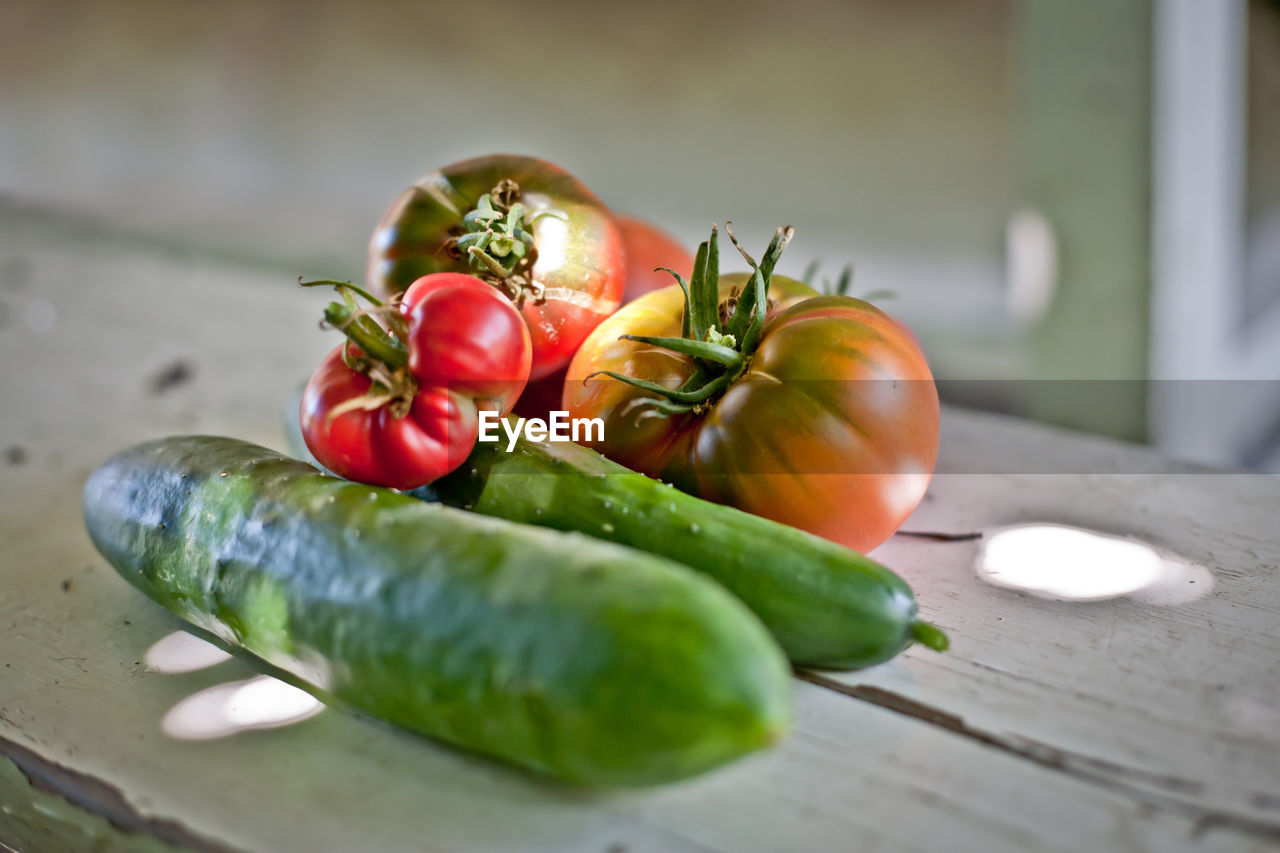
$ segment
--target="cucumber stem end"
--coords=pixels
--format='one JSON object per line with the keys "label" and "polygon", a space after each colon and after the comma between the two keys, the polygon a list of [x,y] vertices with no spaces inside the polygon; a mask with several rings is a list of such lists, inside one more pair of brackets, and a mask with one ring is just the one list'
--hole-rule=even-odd
{"label": "cucumber stem end", "polygon": [[914,641],[935,651],[941,652],[949,649],[949,641],[947,635],[940,629],[926,622],[917,620],[912,622],[910,628],[910,633]]}

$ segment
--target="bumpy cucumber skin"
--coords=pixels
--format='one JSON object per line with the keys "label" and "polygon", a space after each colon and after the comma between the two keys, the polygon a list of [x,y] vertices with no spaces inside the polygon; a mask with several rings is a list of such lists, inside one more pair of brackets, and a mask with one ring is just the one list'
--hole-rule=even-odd
{"label": "bumpy cucumber skin", "polygon": [[85,521],[94,544],[128,581],[181,617],[299,677],[325,698],[335,698],[391,723],[572,782],[591,786],[648,785],[680,779],[722,764],[775,740],[789,719],[790,674],[784,657],[755,616],[717,585],[668,561],[597,540],[491,519],[319,474],[310,466],[248,443],[215,437],[176,437],[142,445],[111,458],[90,477],[84,492]]}
{"label": "bumpy cucumber skin", "polygon": [[860,554],[794,528],[696,498],[615,463],[589,449],[573,444],[520,441],[511,452],[494,444],[479,444],[461,468],[430,486],[430,497],[479,513],[562,530],[573,530],[679,561],[715,579],[747,605],[764,622],[794,664],[835,669],[861,668],[889,660],[910,645],[917,606],[911,589],[898,575]]}

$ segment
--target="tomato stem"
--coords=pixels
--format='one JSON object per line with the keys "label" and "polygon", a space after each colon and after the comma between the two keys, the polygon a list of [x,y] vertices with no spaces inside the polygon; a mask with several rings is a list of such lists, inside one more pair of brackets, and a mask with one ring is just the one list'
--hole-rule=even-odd
{"label": "tomato stem", "polygon": [[537,258],[537,251],[531,229],[534,222],[547,215],[567,221],[567,215],[559,211],[544,210],[534,213],[519,201],[520,189],[514,180],[503,179],[488,193],[480,197],[475,207],[461,217],[465,232],[452,238],[449,243],[450,250],[466,260],[477,276],[499,289],[520,308],[530,295],[539,303],[544,299],[543,286],[533,278],[532,270]]}
{"label": "tomato stem", "polygon": [[[687,338],[650,336],[623,335],[622,339],[643,343],[714,362],[721,365],[732,367],[741,363],[742,355],[731,345],[709,341],[699,341]],[[717,334],[713,328],[708,334]],[[725,336],[728,340],[732,340],[732,336]]]}
{"label": "tomato stem", "polygon": [[753,272],[747,287],[740,295],[730,297],[726,305],[726,313],[730,315],[726,326],[734,337],[745,342],[753,319],[755,315],[754,308],[758,301],[762,284],[762,275],[758,269]]}
{"label": "tomato stem", "polygon": [[847,264],[843,269],[833,289],[829,291],[842,296],[846,296],[852,283],[854,274],[854,269],[851,264]]}
{"label": "tomato stem", "polygon": [[466,253],[470,266],[477,271],[499,279],[511,278],[529,264],[534,248],[533,236],[526,226],[527,208],[517,200],[521,191],[514,181],[505,180],[478,200],[476,207],[465,214],[462,221],[466,233],[456,239],[456,248]]}
{"label": "tomato stem", "polygon": [[698,333],[698,340],[707,340],[711,330],[718,326],[719,274],[718,227],[713,224],[710,238],[706,245],[705,269],[701,270],[704,280],[702,286],[692,288],[692,294],[695,300],[695,309],[701,320],[702,327]]}
{"label": "tomato stem", "polygon": [[304,281],[299,276],[298,285],[305,287],[332,286],[341,292],[345,290],[353,292],[364,298],[376,306],[382,306],[383,302],[367,290],[348,281],[328,280],[323,279],[311,281]]}
{"label": "tomato stem", "polygon": [[609,377],[657,394],[674,403],[687,405],[691,409],[695,405],[708,400],[727,386],[730,374],[724,374],[694,391],[686,391],[669,388],[656,383],[627,376],[611,371],[601,370],[588,375],[587,380],[599,375],[604,375]]}
{"label": "tomato stem", "polygon": [[687,336],[695,340],[704,340],[710,321],[700,309],[704,300],[703,293],[707,288],[706,268],[710,242],[715,242],[716,231],[713,227],[711,240],[700,244],[696,253],[692,277],[686,295],[683,326],[688,326],[689,331]]}
{"label": "tomato stem", "polygon": [[811,287],[813,286],[817,271],[820,265],[819,259],[814,258],[809,263],[800,279],[802,283]]}
{"label": "tomato stem", "polygon": [[694,370],[680,388],[670,388],[640,379],[605,371],[601,373],[656,394],[646,401],[668,415],[688,412],[713,402],[743,372],[759,341],[767,314],[769,284],[773,269],[795,232],[790,226],[777,229],[759,264],[743,250],[726,221],[725,231],[735,247],[754,271],[742,295],[732,295],[722,307],[719,296],[719,263],[718,226],[713,224],[710,237],[697,248],[691,280],[687,282],[677,273],[665,268],[680,286],[685,296],[680,338],[624,335],[623,339],[644,343],[693,358]]}
{"label": "tomato stem", "polygon": [[337,302],[332,302],[326,307],[324,315],[327,322],[345,335],[369,357],[385,364],[393,370],[403,367],[408,363],[408,354],[406,349],[368,315],[349,305]]}
{"label": "tomato stem", "polygon": [[690,303],[690,291],[689,286],[685,279],[676,271],[667,267],[659,267],[655,271],[660,270],[668,272],[675,280],[680,287],[684,295],[686,308],[682,313],[682,320],[681,337],[688,338],[691,334],[689,311],[688,312],[687,307]]}

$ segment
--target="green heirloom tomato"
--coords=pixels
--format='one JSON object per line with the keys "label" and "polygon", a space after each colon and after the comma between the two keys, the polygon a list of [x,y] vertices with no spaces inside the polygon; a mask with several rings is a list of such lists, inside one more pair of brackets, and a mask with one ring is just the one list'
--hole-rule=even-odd
{"label": "green heirloom tomato", "polygon": [[625,250],[620,232],[612,214],[581,182],[559,167],[540,159],[511,155],[493,155],[457,163],[431,173],[403,192],[383,215],[371,238],[367,276],[371,287],[391,297],[425,274],[440,272],[463,272],[478,276],[499,289],[515,304],[529,327],[533,350],[531,379],[540,378],[564,367],[590,331],[618,307],[624,287]]}

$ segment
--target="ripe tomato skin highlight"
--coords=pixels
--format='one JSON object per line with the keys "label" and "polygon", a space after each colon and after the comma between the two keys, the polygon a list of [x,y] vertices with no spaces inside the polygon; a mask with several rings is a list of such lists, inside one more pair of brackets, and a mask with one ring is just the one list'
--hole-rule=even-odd
{"label": "ripe tomato skin highlight", "polygon": [[[667,416],[640,402],[649,392],[606,377],[583,380],[596,370],[609,370],[675,387],[691,374],[691,359],[653,346],[618,339],[621,335],[678,336],[684,300],[679,288],[656,291],[625,307],[603,324],[583,344],[567,372],[563,404],[572,417],[603,417],[605,439],[593,448],[623,464],[705,498],[795,526],[865,553],[888,539],[922,499],[936,462],[939,428],[938,398],[929,368],[911,333],[871,304],[847,297],[818,295],[804,284],[774,275],[771,288],[771,304],[759,346],[745,372],[704,412]],[[720,298],[745,285],[746,275],[721,276]]]}
{"label": "ripe tomato skin highlight", "polygon": [[340,476],[360,482],[397,489],[411,489],[432,481],[457,468],[475,446],[479,418],[473,401],[443,388],[427,388],[416,395],[407,415],[397,419],[386,405],[373,409],[350,409],[331,417],[335,408],[368,393],[371,379],[347,366],[343,359],[344,343],[329,353],[309,381],[303,393],[300,409],[301,432],[309,450],[322,465]]}
{"label": "ripe tomato skin highlight", "polygon": [[[625,305],[642,295],[672,285],[674,281],[670,274],[657,268],[664,267],[674,270],[687,278],[691,276],[694,260],[693,255],[673,237],[650,223],[631,217],[617,216],[616,220],[622,235],[626,256],[625,278],[626,282],[622,300]],[[520,417],[548,419],[551,411],[561,408],[567,366],[539,379],[530,381],[513,410]]]}
{"label": "ripe tomato skin highlight", "polygon": [[687,279],[691,276],[695,257],[672,236],[651,223],[631,217],[617,216],[617,223],[622,235],[626,258],[625,285],[622,302],[626,304],[647,293],[664,288],[675,282],[670,274],[657,269],[663,267],[672,269]]}
{"label": "ripe tomato skin highlight", "polygon": [[559,167],[538,159],[513,155],[493,155],[452,164],[424,177],[394,200],[376,227],[370,241],[367,277],[371,287],[390,297],[424,275],[437,272],[475,273],[467,259],[449,252],[449,241],[460,233],[463,217],[502,180],[514,180],[520,189],[519,201],[530,210],[531,221],[528,225],[538,252],[531,273],[543,297],[525,298],[519,309],[529,329],[533,349],[531,378],[541,378],[565,366],[588,333],[619,305],[624,283],[624,252],[621,234],[611,213],[582,183]]}
{"label": "ripe tomato skin highlight", "polygon": [[479,400],[482,407],[492,407],[504,414],[510,411],[525,388],[531,367],[532,349],[528,328],[514,306],[492,286],[468,274],[438,273],[419,278],[406,292],[400,307],[408,318],[409,370],[423,386],[441,386]]}

